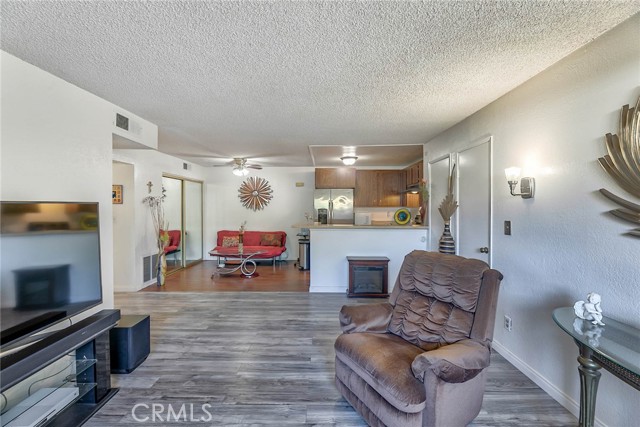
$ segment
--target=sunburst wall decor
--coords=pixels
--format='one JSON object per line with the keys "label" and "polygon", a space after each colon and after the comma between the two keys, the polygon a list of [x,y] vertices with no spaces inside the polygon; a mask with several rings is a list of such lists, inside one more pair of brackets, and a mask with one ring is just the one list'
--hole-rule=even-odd
{"label": "sunburst wall decor", "polygon": [[[598,159],[601,165],[622,189],[635,196],[640,198],[640,96],[634,108],[629,108],[629,105],[623,105],[620,115],[619,135],[606,133],[606,146],[608,154]],[[599,191],[606,197],[622,206],[622,207],[609,212],[620,218],[635,224],[640,224],[640,205],[618,196],[603,188]],[[627,234],[640,238],[640,228],[631,229]]]}
{"label": "sunburst wall decor", "polygon": [[269,203],[272,198],[272,194],[273,192],[267,180],[259,177],[250,177],[242,183],[239,189],[239,197],[243,206],[254,211],[261,210]]}

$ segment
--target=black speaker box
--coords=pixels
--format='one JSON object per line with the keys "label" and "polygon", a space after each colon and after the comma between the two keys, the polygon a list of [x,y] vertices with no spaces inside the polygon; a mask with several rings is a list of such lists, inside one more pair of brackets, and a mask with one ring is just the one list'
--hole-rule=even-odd
{"label": "black speaker box", "polygon": [[130,373],[135,369],[146,359],[150,352],[150,317],[147,315],[122,315],[121,319],[115,327],[110,330],[110,341],[111,373]]}

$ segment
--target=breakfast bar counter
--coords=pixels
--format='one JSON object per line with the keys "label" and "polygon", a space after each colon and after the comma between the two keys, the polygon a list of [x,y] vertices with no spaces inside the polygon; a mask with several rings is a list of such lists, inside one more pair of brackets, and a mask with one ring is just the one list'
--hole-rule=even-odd
{"label": "breakfast bar counter", "polygon": [[294,228],[309,228],[310,238],[310,292],[325,292],[346,293],[349,282],[347,256],[380,256],[389,258],[388,271],[389,293],[393,287],[405,255],[416,249],[428,250],[428,227],[419,225],[389,225],[297,224]]}

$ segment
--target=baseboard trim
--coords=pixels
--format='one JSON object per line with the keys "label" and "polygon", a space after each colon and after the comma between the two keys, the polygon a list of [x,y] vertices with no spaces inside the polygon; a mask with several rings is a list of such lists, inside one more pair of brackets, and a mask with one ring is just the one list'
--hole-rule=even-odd
{"label": "baseboard trim", "polygon": [[[579,418],[579,403],[572,398],[557,387],[546,378],[505,347],[500,342],[493,340],[492,348],[518,369],[543,390],[575,416]],[[596,417],[594,423],[594,427],[609,427]],[[579,374],[576,372],[576,376]],[[577,371],[577,363],[576,370]]]}

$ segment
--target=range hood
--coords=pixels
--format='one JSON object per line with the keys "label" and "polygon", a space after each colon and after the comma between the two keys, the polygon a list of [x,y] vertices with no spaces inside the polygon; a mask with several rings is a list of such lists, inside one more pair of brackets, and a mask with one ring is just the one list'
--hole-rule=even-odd
{"label": "range hood", "polygon": [[419,184],[414,184],[410,186],[406,188],[407,189],[402,192],[404,193],[412,193],[416,194],[419,192],[420,188]]}

